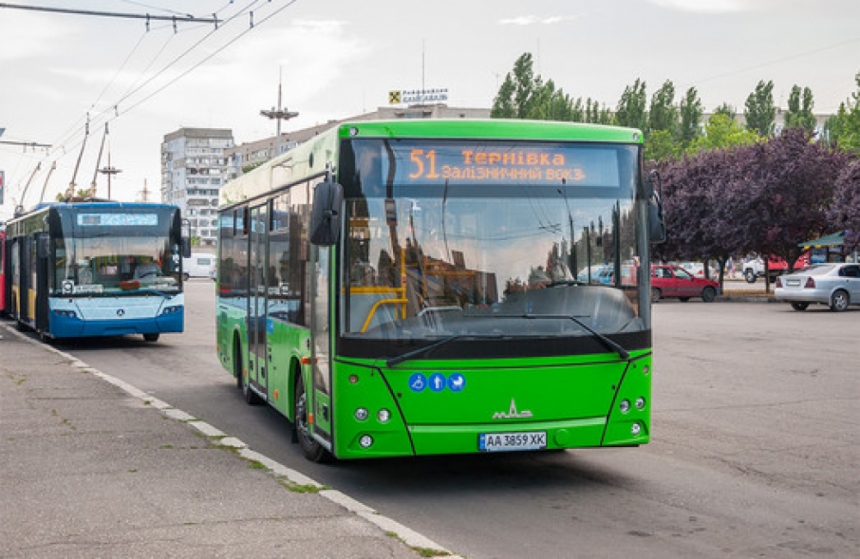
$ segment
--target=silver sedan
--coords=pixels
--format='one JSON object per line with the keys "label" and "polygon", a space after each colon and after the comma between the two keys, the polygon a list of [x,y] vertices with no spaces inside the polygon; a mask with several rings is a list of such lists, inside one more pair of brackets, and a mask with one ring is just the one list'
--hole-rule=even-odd
{"label": "silver sedan", "polygon": [[836,263],[826,263],[813,265],[788,275],[778,277],[776,282],[775,295],[776,299],[789,302],[794,309],[800,311],[806,310],[810,303],[815,303],[827,305],[834,311],[845,311],[849,305],[860,305],[860,264]]}

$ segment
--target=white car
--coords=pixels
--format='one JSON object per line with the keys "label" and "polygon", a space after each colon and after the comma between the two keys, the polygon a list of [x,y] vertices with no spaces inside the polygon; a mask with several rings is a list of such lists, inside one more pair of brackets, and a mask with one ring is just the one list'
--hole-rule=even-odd
{"label": "white car", "polygon": [[827,305],[834,311],[844,311],[851,305],[860,305],[860,264],[836,263],[825,263],[812,265],[794,273],[777,277],[775,291],[775,299],[790,302],[792,308],[798,311],[804,311],[812,303]]}

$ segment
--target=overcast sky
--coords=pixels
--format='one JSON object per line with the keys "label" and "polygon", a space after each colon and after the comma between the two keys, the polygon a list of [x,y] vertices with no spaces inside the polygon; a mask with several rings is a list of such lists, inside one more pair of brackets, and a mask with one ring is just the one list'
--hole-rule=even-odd
{"label": "overcast sky", "polygon": [[[74,15],[0,8],[0,128],[6,128],[1,140],[52,145],[48,150],[0,144],[0,169],[6,172],[6,194],[0,220],[9,218],[16,203],[32,207],[45,189],[44,200],[52,200],[74,180],[79,190],[92,184],[106,121],[110,131],[99,167],[110,165],[122,171],[111,180],[111,198],[132,201],[146,187],[157,201],[160,185],[160,145],[165,135],[182,127],[230,128],[238,144],[274,135],[276,124],[258,113],[276,106],[279,74],[283,82],[283,105],[301,114],[283,126],[287,131],[371,111],[387,104],[389,90],[448,88],[448,106],[489,108],[501,82],[523,52],[533,53],[536,71],[573,97],[592,98],[614,108],[625,87],[640,78],[646,81],[648,97],[667,79],[675,84],[677,101],[690,86],[696,88],[708,112],[725,101],[743,112],[744,101],[760,80],[773,80],[776,104],[784,107],[793,84],[812,88],[816,113],[831,114],[857,89],[853,78],[860,69],[860,0],[438,0],[419,2],[408,0],[47,0],[14,0],[9,3],[153,15],[189,14],[202,19],[217,13],[222,24],[171,23],[141,20]],[[98,196],[107,196],[106,176],[98,174]],[[81,147],[88,113],[91,124],[84,151]],[[48,177],[48,170],[56,160],[57,169]]]}

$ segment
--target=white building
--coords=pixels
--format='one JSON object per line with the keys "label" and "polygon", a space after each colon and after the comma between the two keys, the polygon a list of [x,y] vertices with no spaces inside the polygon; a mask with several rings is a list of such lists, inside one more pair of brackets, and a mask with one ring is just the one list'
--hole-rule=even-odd
{"label": "white building", "polygon": [[161,201],[179,206],[183,217],[189,221],[192,237],[198,237],[202,246],[215,246],[217,239],[217,213],[219,189],[227,180],[227,159],[224,151],[234,146],[232,131],[228,129],[182,128],[165,136],[161,148],[161,168],[162,172]]}

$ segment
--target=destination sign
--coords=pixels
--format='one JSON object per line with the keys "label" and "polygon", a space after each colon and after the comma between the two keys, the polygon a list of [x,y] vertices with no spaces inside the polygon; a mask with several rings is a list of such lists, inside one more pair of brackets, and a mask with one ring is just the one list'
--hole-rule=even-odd
{"label": "destination sign", "polygon": [[121,226],[125,227],[134,226],[154,226],[158,225],[158,214],[133,214],[111,213],[82,213],[77,215],[77,224],[80,226]]}
{"label": "destination sign", "polygon": [[613,148],[558,144],[544,145],[501,144],[491,143],[445,143],[403,142],[391,146],[397,163],[395,181],[404,184],[427,184],[451,182],[470,185],[523,183],[532,184],[578,184],[591,187],[619,187],[618,152]]}

